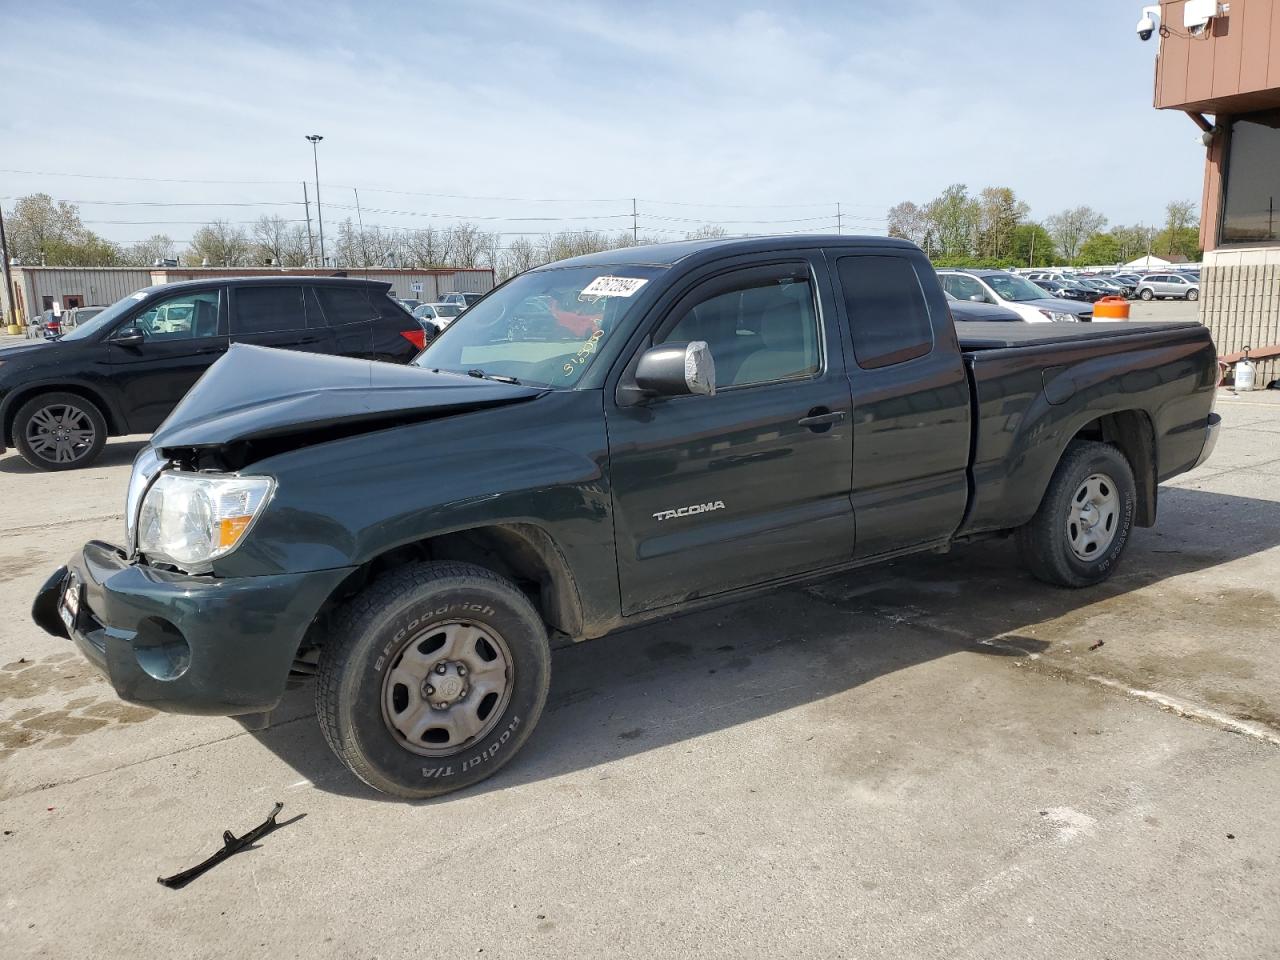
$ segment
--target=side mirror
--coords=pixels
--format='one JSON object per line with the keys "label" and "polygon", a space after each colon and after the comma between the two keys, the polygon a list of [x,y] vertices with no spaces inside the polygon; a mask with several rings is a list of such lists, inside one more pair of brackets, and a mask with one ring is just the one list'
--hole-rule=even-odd
{"label": "side mirror", "polygon": [[985,295],[981,294],[975,294],[968,297],[968,300],[972,302],[985,303],[986,299]]}
{"label": "side mirror", "polygon": [[137,347],[142,345],[145,341],[145,336],[142,330],[135,326],[125,326],[118,330],[116,334],[111,338],[111,342],[121,346],[132,347]]}
{"label": "side mirror", "polygon": [[715,395],[716,383],[714,362],[708,344],[704,341],[664,344],[647,350],[640,359],[635,372],[636,385],[648,396]]}

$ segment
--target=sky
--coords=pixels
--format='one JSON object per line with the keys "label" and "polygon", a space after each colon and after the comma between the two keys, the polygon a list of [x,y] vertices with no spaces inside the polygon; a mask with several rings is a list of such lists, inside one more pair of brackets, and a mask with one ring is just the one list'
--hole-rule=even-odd
{"label": "sky", "polygon": [[511,237],[570,229],[630,230],[635,197],[641,233],[667,240],[712,221],[737,234],[835,229],[838,202],[845,232],[884,233],[886,209],[900,200],[926,201],[950,184],[1011,186],[1039,220],[1069,206],[1089,204],[1118,224],[1159,223],[1170,199],[1199,199],[1204,156],[1197,129],[1184,114],[1151,108],[1156,43],[1136,39],[1139,0],[842,0],[576,3],[565,0],[388,3],[136,2],[59,3],[0,0],[0,53],[6,66],[0,122],[0,198],[39,192],[80,203],[85,224],[110,239],[128,243],[161,231],[182,242],[204,220],[250,221],[267,212],[302,221],[302,182],[316,179],[307,134],[320,133],[319,172],[326,225],[355,214],[356,187],[364,223],[410,228],[469,219]]}

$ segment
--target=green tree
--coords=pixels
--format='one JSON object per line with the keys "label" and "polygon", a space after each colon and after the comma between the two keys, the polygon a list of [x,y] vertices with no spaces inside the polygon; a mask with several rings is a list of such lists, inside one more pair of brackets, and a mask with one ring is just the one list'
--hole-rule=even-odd
{"label": "green tree", "polygon": [[1083,205],[1067,209],[1046,219],[1045,226],[1052,237],[1059,251],[1069,261],[1075,260],[1084,241],[1096,233],[1100,232],[1107,224],[1107,218],[1099,212]]}
{"label": "green tree", "polygon": [[120,253],[116,245],[98,236],[83,226],[77,206],[63,201],[56,201],[47,194],[39,193],[19,198],[11,211],[5,213],[7,240],[11,256],[26,264],[46,264],[52,266],[105,266],[120,263]]}
{"label": "green tree", "polygon": [[981,191],[977,200],[978,210],[977,248],[976,253],[979,258],[1000,259],[1010,255],[1014,232],[1029,212],[1028,204],[1017,199],[1013,190],[1006,187],[988,187]]}
{"label": "green tree", "polygon": [[1075,260],[1077,265],[1085,266],[1089,265],[1100,266],[1118,264],[1122,262],[1120,244],[1112,234],[1098,233],[1090,237],[1083,243]]}
{"label": "green tree", "polygon": [[1023,223],[1015,228],[1011,238],[1010,259],[1019,266],[1034,267],[1055,265],[1057,254],[1053,240],[1043,226],[1035,223]]}
{"label": "green tree", "polygon": [[968,195],[967,186],[963,184],[953,184],[926,206],[925,213],[930,225],[930,233],[937,245],[937,255],[944,257],[970,257],[974,255],[979,228],[980,204]]}
{"label": "green tree", "polygon": [[251,243],[244,230],[225,221],[218,220],[194,230],[188,253],[188,259],[197,264],[207,261],[209,266],[228,267],[248,266],[251,258]]}

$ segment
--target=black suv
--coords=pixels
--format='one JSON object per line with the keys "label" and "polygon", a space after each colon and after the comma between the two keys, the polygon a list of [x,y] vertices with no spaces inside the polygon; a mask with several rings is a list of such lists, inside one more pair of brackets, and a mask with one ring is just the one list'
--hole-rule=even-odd
{"label": "black suv", "polygon": [[11,444],[33,466],[50,471],[86,466],[99,456],[108,436],[153,432],[206,370],[234,342],[407,364],[423,347],[426,335],[421,325],[390,296],[388,283],[354,279],[281,276],[188,281],[149,287],[128,296],[55,341],[13,347],[0,352],[0,454]]}

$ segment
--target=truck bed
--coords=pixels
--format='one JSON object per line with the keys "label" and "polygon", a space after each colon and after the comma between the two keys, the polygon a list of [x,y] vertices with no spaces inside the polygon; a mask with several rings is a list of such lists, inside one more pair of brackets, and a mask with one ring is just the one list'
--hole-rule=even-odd
{"label": "truck bed", "polygon": [[1088,323],[995,323],[971,322],[955,324],[961,350],[965,352],[1057,344],[1070,344],[1150,333],[1171,332],[1199,326],[1198,321],[1100,321]]}
{"label": "truck bed", "polygon": [[1155,453],[1154,474],[1158,481],[1191,468],[1202,449],[1216,378],[1215,350],[1207,329],[1197,322],[1016,323],[968,323],[955,325],[970,382],[973,407],[971,504],[960,534],[973,534],[1017,525],[1030,517],[1037,507],[1046,481],[1070,437],[1098,417],[1119,412],[1138,417],[1142,432],[1150,437]]}

